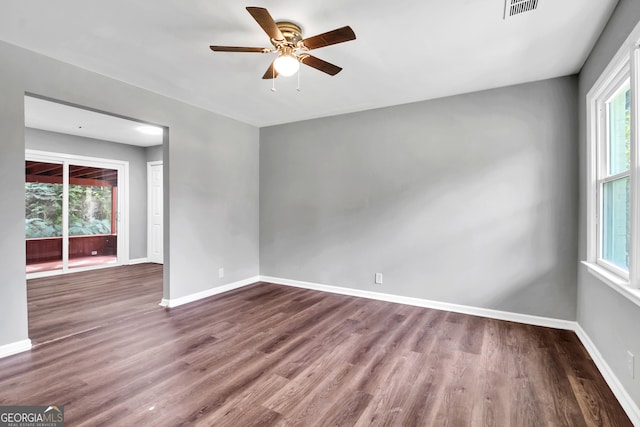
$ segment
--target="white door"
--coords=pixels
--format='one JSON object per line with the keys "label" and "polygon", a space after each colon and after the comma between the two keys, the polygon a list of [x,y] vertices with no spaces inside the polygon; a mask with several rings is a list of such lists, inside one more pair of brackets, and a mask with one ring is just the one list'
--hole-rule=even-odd
{"label": "white door", "polygon": [[148,162],[148,255],[148,261],[156,263],[163,263],[163,166],[162,162]]}

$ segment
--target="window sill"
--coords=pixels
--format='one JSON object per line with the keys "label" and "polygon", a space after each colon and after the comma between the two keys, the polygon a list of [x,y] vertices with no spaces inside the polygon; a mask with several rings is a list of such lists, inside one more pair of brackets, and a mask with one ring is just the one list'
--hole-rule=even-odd
{"label": "window sill", "polygon": [[587,267],[588,272],[593,275],[613,289],[640,307],[640,289],[632,288],[627,280],[622,279],[599,265],[585,261],[580,262]]}

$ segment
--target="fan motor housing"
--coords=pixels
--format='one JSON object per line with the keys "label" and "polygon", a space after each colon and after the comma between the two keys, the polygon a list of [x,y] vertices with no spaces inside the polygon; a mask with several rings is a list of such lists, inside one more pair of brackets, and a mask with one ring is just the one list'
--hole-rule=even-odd
{"label": "fan motor housing", "polygon": [[[302,38],[302,30],[300,26],[296,24],[289,21],[279,21],[275,23],[285,38],[287,42],[292,45],[296,45]],[[275,45],[272,40],[273,45]]]}

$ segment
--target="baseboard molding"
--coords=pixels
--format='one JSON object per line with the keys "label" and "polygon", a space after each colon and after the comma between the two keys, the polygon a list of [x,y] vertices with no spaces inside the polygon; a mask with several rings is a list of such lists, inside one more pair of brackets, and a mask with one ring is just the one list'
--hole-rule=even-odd
{"label": "baseboard molding", "polygon": [[[197,301],[201,299],[253,284],[257,282],[266,282],[338,294],[365,298],[453,312],[534,325],[574,331],[584,346],[616,397],[634,425],[640,426],[640,409],[625,389],[586,332],[577,322],[564,320],[496,310],[409,297],[308,282],[260,275],[181,297],[172,299],[162,299],[160,306],[171,308]],[[32,349],[32,342],[28,339],[22,341],[0,346],[0,358]],[[145,258],[140,261],[131,259],[130,264],[147,262]]]}
{"label": "baseboard molding", "polygon": [[25,340],[19,341],[12,343],[0,346],[0,358],[2,358],[16,354],[21,352],[30,350],[32,348],[32,344],[30,338]]}
{"label": "baseboard molding", "polygon": [[421,307],[436,309],[490,318],[553,328],[571,330],[575,330],[576,322],[566,320],[523,314],[442,302],[424,299],[402,296],[335,286],[280,278],[268,276],[259,276],[261,281],[339,294],[366,298]]}
{"label": "baseboard molding", "polygon": [[622,384],[606,362],[597,348],[583,329],[577,322],[565,320],[495,310],[415,298],[334,286],[267,276],[259,276],[261,281],[333,293],[404,304],[490,318],[534,325],[574,331],[591,357],[607,383],[634,425],[640,426],[640,409],[625,389]]}
{"label": "baseboard molding", "polygon": [[640,426],[640,409],[626,390],[611,368],[605,360],[600,352],[588,335],[580,325],[576,323],[575,332],[586,349],[607,383],[634,425]]}
{"label": "baseboard molding", "polygon": [[136,259],[131,259],[128,261],[128,265],[132,265],[146,263],[150,262],[148,258],[140,258]]}
{"label": "baseboard molding", "polygon": [[259,276],[255,276],[250,278],[209,289],[196,293],[173,299],[162,299],[159,305],[167,308],[171,308],[197,301],[208,297],[246,286],[260,281]]}

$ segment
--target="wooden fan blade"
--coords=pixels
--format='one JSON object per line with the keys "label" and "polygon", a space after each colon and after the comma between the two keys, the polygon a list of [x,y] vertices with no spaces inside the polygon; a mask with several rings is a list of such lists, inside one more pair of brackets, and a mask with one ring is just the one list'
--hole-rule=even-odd
{"label": "wooden fan blade", "polygon": [[224,52],[248,52],[265,53],[270,52],[270,49],[265,48],[251,47],[246,47],[224,46],[213,46],[209,46],[212,51]]}
{"label": "wooden fan blade", "polygon": [[309,55],[301,59],[302,63],[323,72],[333,76],[340,72],[342,68],[323,60],[313,56]]}
{"label": "wooden fan blade", "polygon": [[341,28],[321,34],[302,40],[302,43],[310,50],[328,46],[356,39],[355,34],[349,25]]}
{"label": "wooden fan blade", "polygon": [[283,41],[285,39],[282,33],[276,24],[274,20],[270,14],[265,8],[255,7],[246,7],[246,9],[271,39]]}
{"label": "wooden fan blade", "polygon": [[275,61],[271,63],[271,64],[267,70],[264,74],[262,78],[263,79],[272,79],[277,77],[278,76],[278,72],[275,70],[274,65]]}

